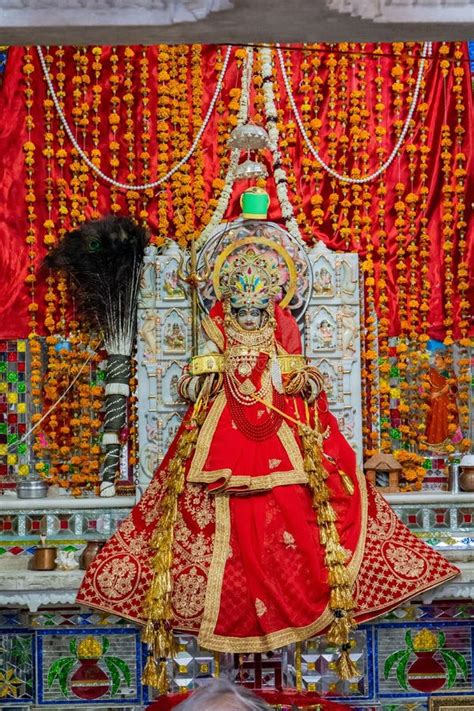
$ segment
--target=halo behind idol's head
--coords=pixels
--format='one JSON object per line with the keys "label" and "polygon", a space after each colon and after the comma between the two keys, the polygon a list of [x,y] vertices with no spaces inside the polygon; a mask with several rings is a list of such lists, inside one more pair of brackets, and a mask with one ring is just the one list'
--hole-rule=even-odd
{"label": "halo behind idol's head", "polygon": [[[248,276],[251,281],[257,275],[262,276],[262,283],[270,298],[280,304],[282,308],[288,307],[299,321],[302,318],[310,298],[312,286],[312,272],[304,247],[300,244],[285,230],[278,225],[267,221],[239,219],[220,226],[209,239],[200,252],[198,260],[198,268],[208,262],[213,268],[210,278],[200,287],[199,298],[201,307],[208,312],[216,300],[221,300],[230,296],[229,290],[233,288],[232,279],[236,285],[235,276],[245,264],[252,266]],[[249,291],[253,287],[249,284]]]}

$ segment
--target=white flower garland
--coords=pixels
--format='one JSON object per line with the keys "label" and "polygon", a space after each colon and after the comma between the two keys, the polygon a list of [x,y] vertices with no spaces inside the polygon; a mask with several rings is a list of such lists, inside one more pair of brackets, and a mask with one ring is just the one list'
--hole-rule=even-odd
{"label": "white flower garland", "polygon": [[65,131],[73,145],[84,162],[88,165],[90,169],[105,181],[119,189],[124,190],[144,191],[148,189],[153,189],[170,179],[175,172],[183,165],[188,162],[196,149],[207,126],[214,109],[217,99],[222,88],[224,78],[230,58],[232,47],[228,45],[222,68],[219,76],[214,94],[209,105],[208,110],[189,150],[183,158],[174,165],[172,169],[155,181],[143,184],[134,185],[117,181],[106,174],[91,161],[77,141],[69,125],[61,107],[48,70],[41,47],[37,45],[37,51],[50,94]]}
{"label": "white flower garland", "polygon": [[328,165],[321,157],[312,144],[307,134],[300,114],[296,104],[288,76],[286,70],[282,53],[280,46],[277,43],[277,51],[283,78],[288,97],[298,126],[302,136],[310,152],[325,171],[335,178],[342,182],[361,184],[369,182],[379,177],[391,164],[397,155],[406,137],[418,99],[419,94],[421,87],[426,59],[427,56],[431,56],[432,50],[432,42],[425,42],[423,45],[417,79],[411,102],[405,123],[396,144],[387,160],[373,173],[359,178],[353,178],[339,173]]}
{"label": "white flower garland", "polygon": [[259,51],[261,66],[262,83],[265,103],[266,126],[270,141],[270,149],[272,153],[274,170],[274,177],[277,195],[287,230],[299,243],[304,244],[298,223],[294,216],[294,212],[288,196],[286,171],[282,166],[279,144],[278,116],[275,101],[273,87],[273,67],[272,52],[269,47],[261,47]]}
{"label": "white flower garland", "polygon": [[[241,149],[237,148],[231,150],[229,166],[224,181],[224,185],[217,204],[210,221],[201,233],[195,245],[199,248],[202,247],[212,233],[223,220],[224,215],[227,209],[233,190],[233,186],[241,154]],[[248,120],[249,94],[250,82],[252,74],[254,56],[252,47],[248,47],[242,73],[241,95],[240,98],[239,111],[237,117],[237,125],[242,125]]]}

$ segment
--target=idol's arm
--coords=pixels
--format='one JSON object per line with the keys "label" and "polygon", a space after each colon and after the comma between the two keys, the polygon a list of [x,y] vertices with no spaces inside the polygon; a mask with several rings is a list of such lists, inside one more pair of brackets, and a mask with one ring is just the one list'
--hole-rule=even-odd
{"label": "idol's arm", "polygon": [[223,382],[223,378],[222,374],[223,370],[222,356],[216,343],[209,339],[205,341],[201,355],[192,358],[189,366],[187,366],[178,382],[177,389],[181,399],[191,402],[196,402],[199,396],[209,399],[213,399],[222,388]]}

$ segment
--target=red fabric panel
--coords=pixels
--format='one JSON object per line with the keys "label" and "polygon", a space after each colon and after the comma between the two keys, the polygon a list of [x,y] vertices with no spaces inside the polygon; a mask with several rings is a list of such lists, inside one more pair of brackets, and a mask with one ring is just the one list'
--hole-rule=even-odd
{"label": "red fabric panel", "polygon": [[[30,296],[24,284],[28,260],[25,242],[26,221],[23,146],[26,139],[23,77],[21,67],[25,47],[11,47],[4,82],[0,95],[0,109],[3,119],[0,129],[0,173],[2,177],[0,188],[0,270],[4,297],[0,304],[0,338],[24,337],[29,333],[27,308]],[[431,148],[429,167],[428,229],[431,237],[430,270],[431,293],[430,336],[442,339],[444,332],[443,286],[445,278],[441,214],[442,162],[440,158],[440,129],[443,124],[455,125],[457,121],[452,73],[445,79],[442,75],[438,52],[439,46],[436,42],[426,75],[428,144]],[[385,174],[388,190],[386,202],[387,255],[380,255],[375,219],[372,240],[375,247],[373,255],[376,272],[382,258],[387,261],[390,317],[390,336],[398,333],[397,244],[394,227],[396,194],[392,187],[399,181],[409,184],[408,161],[402,151]],[[308,224],[303,225],[308,240],[320,239],[333,249],[344,251],[348,249],[338,232],[333,233],[329,217],[329,195],[332,190],[330,179],[325,175],[321,191],[325,216],[323,226],[314,228],[311,223],[311,198],[317,188],[311,175],[307,181],[302,179],[303,142],[297,134],[296,143],[284,149],[290,153],[295,172],[296,188],[301,197]],[[43,106],[46,90],[36,51],[32,48],[34,101],[31,111],[35,124],[31,137],[36,146],[35,179],[39,261],[44,252],[42,241],[43,223],[47,216],[45,189],[46,161],[41,154],[45,132]],[[466,134],[463,150],[467,158],[466,215],[470,213],[469,204],[472,193],[474,125],[467,58],[466,45],[462,96],[466,107],[464,115]],[[151,113],[150,165],[152,177],[157,176],[157,153],[155,126],[159,82],[157,74],[157,47],[146,48],[149,64],[151,92],[149,106]],[[385,77],[384,102],[387,108],[385,147],[389,154],[396,142],[394,130],[393,94],[389,91],[392,81],[390,72],[393,65],[391,46],[387,44],[379,60]],[[214,113],[204,134],[202,143],[207,199],[212,195],[212,182],[219,174],[216,149],[216,117]],[[202,51],[203,85],[203,114],[216,87],[215,46],[203,46]],[[328,101],[326,64],[322,64],[319,75],[324,96],[318,116],[322,122],[320,151],[327,161]],[[156,232],[158,205],[167,200],[170,221],[174,219],[170,183],[159,186],[150,202],[149,226]],[[75,72],[73,56],[75,49],[67,46],[64,54],[66,81],[66,116],[72,121],[72,82]],[[224,84],[222,99],[224,106],[228,106],[230,90],[240,84],[240,72],[233,49]],[[111,95],[109,77],[111,47],[104,47],[102,55],[103,68],[100,81],[104,94],[103,106],[107,112]],[[108,145],[111,139],[108,115],[102,118],[100,144],[105,172],[110,173]],[[367,57],[366,83],[370,90],[368,108],[374,128],[373,87],[377,62]],[[292,85],[296,92],[296,102],[301,105],[302,97],[297,88],[302,77],[299,50],[292,51]],[[134,110],[136,153],[141,151],[142,104],[138,97]],[[108,185],[99,180],[98,200],[100,212],[106,214],[110,209],[110,191]],[[267,184],[271,197],[269,218],[282,223],[273,180]],[[232,219],[239,215],[239,192],[247,185],[242,181],[237,186],[225,218]],[[45,274],[39,276],[37,299],[39,306],[38,320],[41,327],[45,305],[42,297]],[[125,135],[125,102],[121,102],[122,124],[117,136],[124,156],[127,151]],[[287,123],[291,116],[278,68],[281,99],[279,105]],[[378,167],[374,143],[370,142],[368,167],[372,171]],[[453,250],[453,270],[455,275],[459,258],[456,235]],[[126,182],[127,162],[121,159],[118,178]],[[467,259],[470,264],[474,263],[474,241],[471,236]],[[138,85],[138,64],[143,48],[137,48],[134,60],[137,66],[135,77]],[[419,120],[415,118],[414,143],[419,145]],[[367,243],[349,247],[358,249],[362,258],[367,252]],[[374,219],[379,200],[374,198],[370,211]],[[458,299],[455,295],[454,304],[455,324],[458,317]],[[65,163],[64,177],[70,179],[69,162]],[[126,212],[126,199],[122,194],[118,200]],[[55,163],[53,178],[58,178],[61,172]],[[405,248],[412,239],[407,231],[404,243]],[[365,44],[365,52],[371,52],[375,45]],[[57,204],[51,217],[57,222]],[[352,156],[349,150],[348,170],[352,165]],[[406,106],[402,107],[401,117],[406,117]],[[140,181],[140,170],[137,164],[137,176]],[[189,98],[193,88],[189,81]],[[58,128],[54,119],[53,133]],[[89,217],[91,209],[87,206],[86,213]],[[450,150],[457,152],[454,143]],[[190,133],[194,129],[190,120]],[[68,140],[65,147],[70,151]],[[474,302],[474,288],[471,293]]]}

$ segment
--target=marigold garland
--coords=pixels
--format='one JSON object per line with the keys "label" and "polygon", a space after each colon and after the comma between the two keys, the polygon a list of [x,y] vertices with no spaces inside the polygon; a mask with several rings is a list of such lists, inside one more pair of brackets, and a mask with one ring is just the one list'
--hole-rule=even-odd
{"label": "marigold garland", "polygon": [[[110,101],[111,110],[108,116],[108,120],[111,137],[108,145],[110,153],[109,158],[110,174],[114,180],[117,180],[121,153],[118,133],[121,122],[121,115],[118,110],[120,103],[120,99],[117,94],[120,85],[119,64],[119,58],[116,47],[112,47],[111,53],[109,58],[110,66],[110,72],[109,81],[111,94]],[[110,189],[110,209],[113,214],[120,212],[121,207],[118,201],[118,190],[113,184]]]}
{"label": "marigold garland", "polygon": [[455,96],[455,105],[457,116],[457,123],[455,129],[455,152],[454,175],[455,181],[453,199],[455,201],[456,219],[455,225],[458,237],[458,255],[456,279],[456,289],[459,296],[459,317],[458,322],[459,336],[459,355],[457,363],[459,370],[457,381],[459,389],[458,394],[460,422],[461,430],[464,435],[460,448],[464,451],[468,451],[472,443],[468,436],[469,430],[469,405],[471,380],[470,361],[468,348],[474,345],[468,334],[469,327],[470,305],[467,297],[468,285],[467,248],[468,244],[467,236],[467,223],[465,215],[466,206],[465,202],[466,156],[464,150],[465,129],[464,124],[464,116],[466,109],[462,94],[462,87],[465,71],[463,65],[463,55],[461,43],[456,43],[454,47],[454,60],[453,68],[454,80],[452,90]]}
{"label": "marigold garland", "polygon": [[[194,156],[193,165],[192,193],[193,203],[193,208],[192,212],[194,225],[194,235],[203,227],[203,219],[207,208],[206,199],[206,182],[204,176],[204,160],[203,153],[200,149]],[[192,96],[192,135],[196,134],[202,122],[203,89],[202,74],[202,49],[201,45],[195,44],[191,46],[191,63],[190,72],[193,89]]]}
{"label": "marigold garland", "polygon": [[[308,205],[302,200],[293,158],[298,138],[285,98],[273,74],[278,119],[276,129],[282,161],[279,189],[295,212],[295,226],[306,224],[318,233],[327,216],[344,249],[359,248],[365,252],[366,302],[364,368],[367,395],[364,413],[365,433],[369,450],[377,443],[380,422],[383,449],[389,447],[390,374],[400,373],[399,388],[393,388],[392,395],[400,394],[402,444],[414,447],[423,433],[424,404],[419,401],[416,376],[428,367],[428,358],[420,353],[429,337],[430,282],[429,277],[428,161],[430,153],[426,86],[422,83],[417,113],[398,159],[401,177],[395,190],[397,249],[396,275],[401,329],[397,362],[390,366],[388,332],[390,322],[387,285],[392,275],[387,256],[388,230],[384,217],[392,210],[382,174],[376,186],[377,216],[368,206],[374,195],[373,186],[341,184],[326,175],[304,144],[302,148],[301,185],[312,192]],[[285,68],[295,89],[303,124],[314,145],[327,152],[331,165],[355,176],[368,172],[371,141],[375,140],[377,160],[381,165],[387,152],[386,117],[386,98],[391,97],[396,111],[394,133],[400,135],[404,107],[414,89],[416,56],[414,43],[393,43],[395,61],[382,59],[383,47],[376,47],[378,67],[391,66],[391,86],[386,85],[389,74],[378,69],[374,82],[375,104],[367,80],[367,58],[364,45],[343,43],[322,54],[320,45],[302,48],[298,65],[293,52],[284,52]],[[139,165],[145,182],[151,176],[151,143],[156,135],[158,174],[166,174],[171,163],[183,155],[199,125],[203,98],[203,49],[199,46],[169,48],[163,45],[138,51],[128,47],[111,50],[108,66],[111,70],[110,146],[103,162],[109,162],[117,177],[123,169],[130,183]],[[444,181],[441,208],[445,278],[445,342],[448,348],[461,336],[455,364],[459,371],[459,410],[463,432],[467,432],[469,385],[468,337],[466,187],[464,76],[463,45],[442,43],[439,48],[440,69],[445,79],[447,112],[454,105],[458,123],[443,122],[441,164]],[[241,93],[238,83],[220,96],[215,119],[216,149],[221,171],[212,182],[204,178],[204,153],[198,150],[187,168],[178,170],[174,180],[163,186],[158,198],[151,203],[152,191],[141,199],[135,194],[110,191],[112,212],[124,209],[146,223],[156,205],[159,239],[173,235],[183,244],[210,220],[224,188],[227,207],[226,169],[233,157],[225,145],[230,131],[238,121]],[[47,214],[38,233],[48,248],[71,226],[90,216],[99,217],[99,182],[70,147],[49,97],[45,97],[42,151],[46,173],[44,194]],[[101,133],[103,80],[102,49],[97,47],[75,49],[73,53],[60,47],[45,53],[45,61],[54,78],[59,98],[64,106],[66,90],[66,67],[73,66],[72,112],[75,132],[94,163],[101,165]],[[47,281],[45,324],[50,337],[66,336],[68,293],[65,281]],[[30,263],[27,285],[31,290],[30,324],[34,335],[36,265],[35,189],[32,172],[25,177],[29,226],[27,237]],[[75,368],[82,345],[80,339],[60,361],[59,352],[49,343],[51,370],[47,380],[51,393],[64,382],[63,362]],[[265,109],[264,72],[259,52],[253,78],[255,118],[260,121]],[[32,352],[32,397],[37,409],[41,404],[40,353]],[[150,62],[158,52],[156,112],[152,117]],[[65,400],[50,428],[59,443],[59,431],[70,407]],[[32,167],[38,151],[29,145],[25,150],[25,165]],[[246,48],[235,51],[236,62],[242,65],[247,55]],[[24,68],[34,72],[32,54],[26,51]],[[221,69],[222,51],[218,48],[214,54],[216,72]],[[25,100],[32,102],[32,81],[25,84]],[[369,117],[375,117],[374,139],[368,134]],[[26,118],[30,140],[34,128],[30,111]],[[323,93],[320,72],[328,70]],[[143,111],[140,124],[136,119],[139,103]],[[415,412],[419,431],[410,426]],[[466,438],[460,447],[470,446]]]}
{"label": "marigold garland", "polygon": [[[131,184],[137,183],[137,175],[135,170],[136,158],[136,148],[135,125],[133,116],[135,100],[134,87],[135,87],[134,76],[134,65],[133,60],[135,56],[135,52],[132,48],[127,46],[123,50],[123,60],[125,67],[123,82],[123,94],[121,98],[126,107],[125,114],[125,130],[124,139],[127,145],[126,160],[127,158],[127,181]],[[137,203],[140,199],[140,195],[137,191],[130,189],[125,194],[128,212],[132,218],[137,219],[138,215]],[[148,117],[149,109],[145,106],[143,109],[146,119]]]}
{"label": "marigold garland", "polygon": [[[384,172],[377,181],[376,194],[378,199],[377,220],[378,254],[379,271],[377,282],[377,299],[379,310],[379,316],[377,324],[378,330],[379,364],[380,437],[380,450],[388,453],[391,449],[390,426],[390,371],[388,330],[390,323],[387,288],[388,271],[387,260],[387,234],[385,218],[385,207],[387,191]],[[384,77],[381,58],[382,48],[379,43],[375,51],[378,55],[376,66],[376,75],[375,80],[376,92],[374,109],[375,113],[375,138],[377,146],[376,152],[380,166],[384,164],[387,153],[384,143],[385,129],[383,125],[385,108],[383,91],[384,83]]]}
{"label": "marigold garland", "polygon": [[[92,55],[92,62],[91,67],[94,73],[91,87],[92,97],[92,129],[90,133],[92,140],[91,160],[94,165],[101,168],[101,155],[100,144],[102,108],[102,96],[101,75],[103,66],[102,61],[102,47],[93,47],[91,51]],[[91,219],[97,219],[101,216],[98,208],[98,199],[99,183],[97,179],[97,175],[93,172],[92,179],[92,186],[89,197],[91,208]]]}
{"label": "marigold garland", "polygon": [[424,457],[418,454],[402,449],[394,450],[394,456],[402,467],[400,487],[400,491],[417,491],[422,489],[422,484],[427,471],[423,465]]}
{"label": "marigold garland", "polygon": [[[32,80],[35,70],[32,60],[31,48],[27,47],[24,55],[22,70],[24,78],[24,95],[26,110],[25,123],[27,139],[23,146],[25,169],[25,198],[27,213],[27,223],[26,240],[28,260],[28,273],[25,280],[29,295],[28,313],[29,317],[28,325],[30,329],[29,338],[29,349],[31,373],[30,377],[32,398],[35,411],[32,416],[33,421],[37,417],[38,409],[41,403],[41,382],[42,376],[41,343],[37,334],[37,320],[38,304],[36,300],[37,224],[35,180],[35,165],[36,147],[32,140],[32,132],[35,127],[34,120],[31,114],[34,94]],[[9,457],[9,464],[17,465],[17,455],[14,451]],[[21,471],[25,475],[29,473],[29,468],[25,466]]]}

